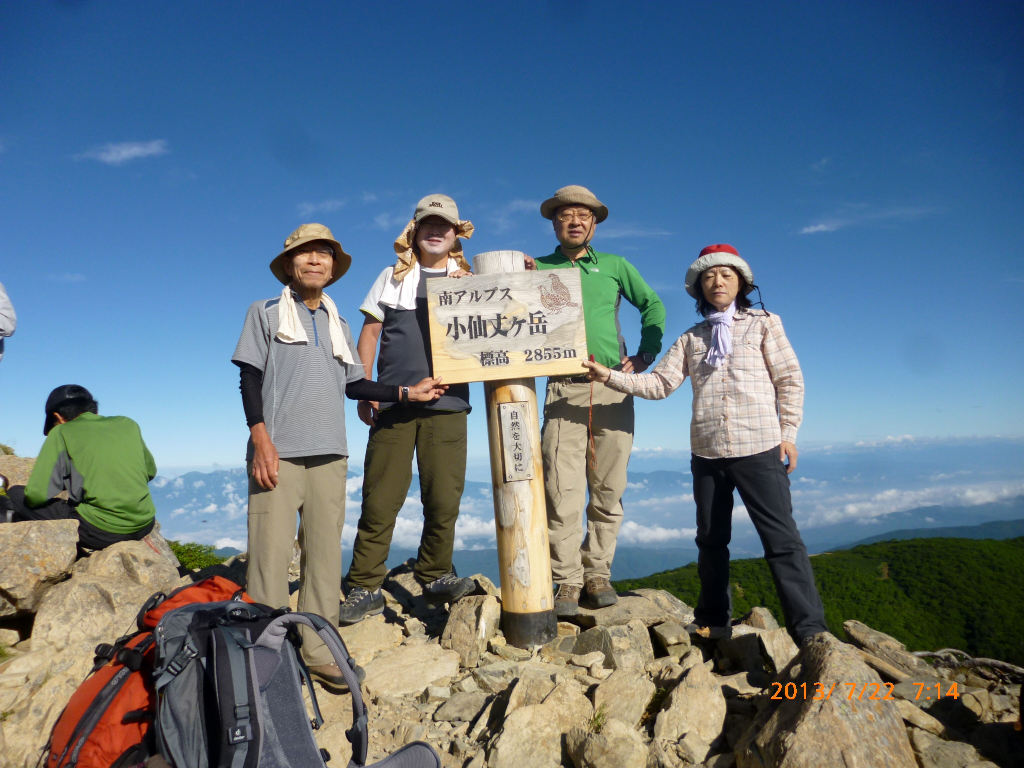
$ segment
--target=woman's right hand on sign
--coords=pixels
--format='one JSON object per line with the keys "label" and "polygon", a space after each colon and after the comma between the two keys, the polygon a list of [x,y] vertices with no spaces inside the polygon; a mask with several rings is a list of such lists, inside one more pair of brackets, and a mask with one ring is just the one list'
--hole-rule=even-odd
{"label": "woman's right hand on sign", "polygon": [[413,386],[409,387],[409,400],[412,402],[429,402],[439,399],[446,391],[449,385],[442,385],[440,377],[434,378],[426,377]]}
{"label": "woman's right hand on sign", "polygon": [[610,369],[603,365],[592,360],[583,360],[582,365],[587,371],[586,378],[590,381],[605,383],[609,380],[610,374]]}

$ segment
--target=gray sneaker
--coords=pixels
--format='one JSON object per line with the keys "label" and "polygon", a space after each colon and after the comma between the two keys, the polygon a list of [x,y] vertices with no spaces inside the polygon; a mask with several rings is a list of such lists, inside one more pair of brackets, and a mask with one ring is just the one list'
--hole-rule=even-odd
{"label": "gray sneaker", "polygon": [[425,584],[423,588],[423,597],[432,604],[449,603],[454,602],[476,590],[476,581],[470,578],[459,578],[454,570],[453,571]]}
{"label": "gray sneaker", "polygon": [[356,624],[368,616],[381,614],[384,610],[385,600],[380,589],[372,593],[361,587],[352,587],[348,593],[345,600],[341,603],[339,613],[339,624],[343,626],[347,625]]}

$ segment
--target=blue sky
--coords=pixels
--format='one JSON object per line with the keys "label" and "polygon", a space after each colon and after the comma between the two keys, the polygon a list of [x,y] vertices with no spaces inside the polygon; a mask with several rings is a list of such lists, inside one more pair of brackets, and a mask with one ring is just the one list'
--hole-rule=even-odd
{"label": "blue sky", "polygon": [[[685,269],[705,244],[729,241],[750,261],[767,307],[780,314],[805,371],[808,389],[802,446],[913,437],[1024,436],[1024,327],[1015,311],[1024,282],[1024,8],[1018,3],[449,3],[443,4],[37,2],[0,4],[0,275],[19,313],[19,327],[0,365],[0,440],[32,456],[42,442],[42,404],[51,387],[72,381],[91,388],[105,411],[136,418],[161,468],[240,463],[246,436],[234,365],[229,362],[248,304],[281,290],[266,266],[290,231],[305,220],[326,223],[354,257],[353,268],[329,293],[357,329],[359,304],[377,273],[393,260],[392,241],[425,193],[448,192],[477,227],[466,253],[509,247],[543,256],[556,242],[537,205],[559,186],[588,185],[611,209],[593,244],[632,260],[669,308],[668,342],[694,322],[693,304],[682,288]],[[690,401],[688,385],[666,402],[637,404],[636,446],[686,454]],[[353,460],[361,463],[366,432],[351,408],[348,421]],[[485,421],[479,407],[470,418],[474,455],[486,453]],[[639,337],[636,312],[628,307],[622,318],[632,351]]]}

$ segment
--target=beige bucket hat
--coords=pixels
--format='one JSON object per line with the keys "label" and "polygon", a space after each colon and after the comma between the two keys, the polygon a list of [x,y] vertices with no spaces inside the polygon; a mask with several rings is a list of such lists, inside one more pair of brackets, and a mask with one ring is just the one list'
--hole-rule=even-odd
{"label": "beige bucket hat", "polygon": [[402,280],[412,269],[417,260],[415,249],[415,236],[418,225],[421,220],[431,216],[438,216],[452,224],[456,232],[456,241],[449,256],[455,259],[461,269],[468,272],[472,271],[464,256],[461,239],[470,239],[475,229],[470,221],[460,219],[455,201],[447,195],[433,194],[422,198],[417,205],[414,217],[405,227],[394,243],[394,249],[398,258],[394,268],[393,276],[395,280]]}
{"label": "beige bucket hat", "polygon": [[333,270],[332,276],[325,287],[334,283],[349,269],[352,259],[326,226],[314,223],[300,225],[284,242],[284,250],[271,261],[270,268],[275,277],[283,284],[287,285],[292,281],[283,268],[284,258],[293,250],[307,243],[314,241],[324,241],[334,249]]}
{"label": "beige bucket hat", "polygon": [[598,200],[590,190],[582,186],[576,185],[570,185],[557,190],[553,196],[542,203],[540,208],[541,216],[552,221],[558,208],[567,205],[582,205],[588,207],[594,212],[597,224],[602,222],[608,217],[608,208]]}

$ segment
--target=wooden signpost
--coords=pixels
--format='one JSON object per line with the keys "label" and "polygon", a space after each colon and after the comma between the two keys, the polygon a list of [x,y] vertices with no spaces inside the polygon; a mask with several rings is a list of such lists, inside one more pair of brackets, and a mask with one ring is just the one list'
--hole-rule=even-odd
{"label": "wooden signpost", "polygon": [[446,384],[484,380],[502,598],[502,627],[507,643],[523,648],[546,643],[557,635],[548,538],[535,375],[579,374],[587,354],[579,275],[573,270],[525,271],[524,254],[510,250],[479,254],[474,260],[474,276],[460,279],[438,278],[426,281],[434,371]]}

